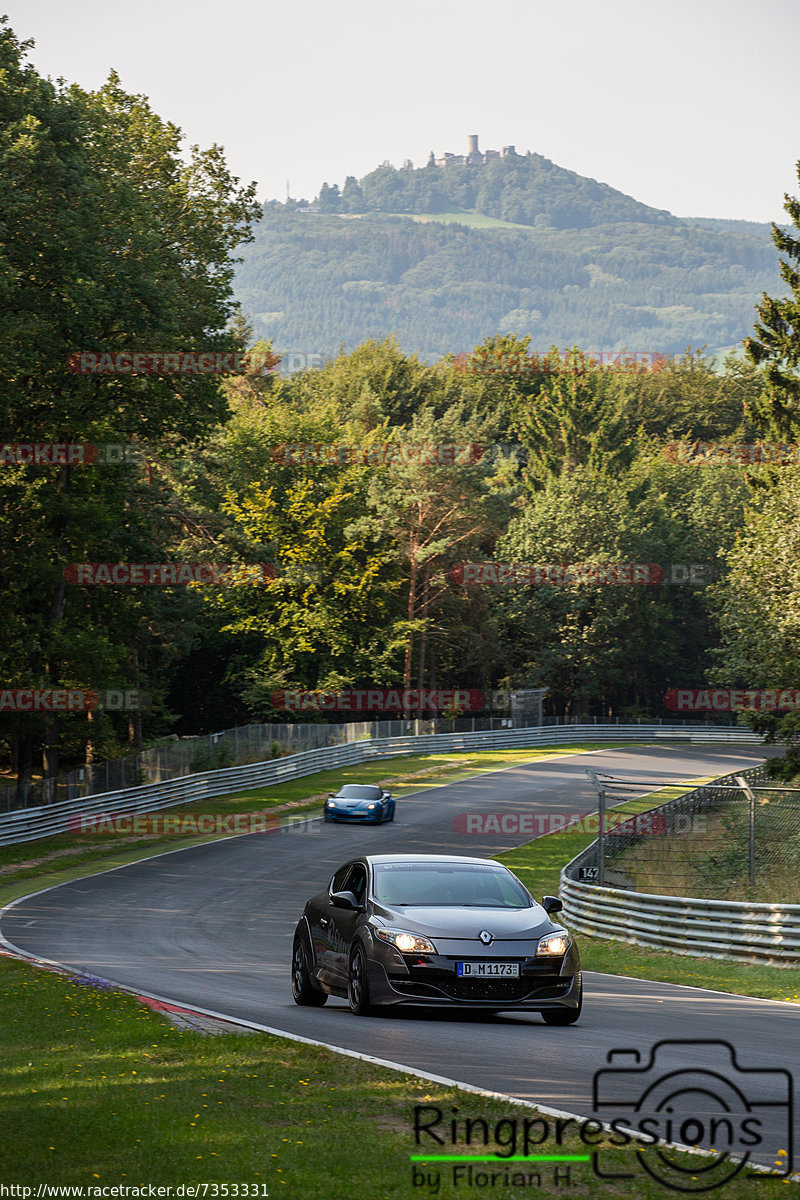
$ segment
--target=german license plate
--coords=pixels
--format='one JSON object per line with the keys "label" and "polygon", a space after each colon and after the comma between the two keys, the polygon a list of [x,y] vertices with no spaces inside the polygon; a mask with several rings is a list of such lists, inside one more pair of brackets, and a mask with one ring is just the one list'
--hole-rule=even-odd
{"label": "german license plate", "polygon": [[456,962],[456,969],[457,977],[476,977],[480,978],[501,977],[505,978],[514,977],[519,977],[520,972],[518,963],[504,962]]}

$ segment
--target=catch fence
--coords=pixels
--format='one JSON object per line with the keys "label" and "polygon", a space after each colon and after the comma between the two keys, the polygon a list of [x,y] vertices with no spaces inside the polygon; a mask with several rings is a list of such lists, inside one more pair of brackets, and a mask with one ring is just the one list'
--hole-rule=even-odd
{"label": "catch fence", "polygon": [[316,748],[273,760],[202,772],[155,783],[0,814],[0,846],[75,830],[75,819],[83,815],[150,813],[164,808],[228,794],[237,790],[273,785],[320,771],[393,756],[553,745],[573,745],[588,742],[649,742],[656,738],[680,739],[702,743],[757,744],[761,737],[744,729],[616,725],[574,725],[557,727],[532,727],[359,739],[334,746]]}
{"label": "catch fence", "polygon": [[775,786],[760,765],[692,788],[652,809],[635,814],[615,812],[613,805],[635,798],[654,785],[590,773],[598,793],[598,839],[563,868],[560,886],[566,924],[579,933],[622,940],[690,955],[740,958],[745,961],[793,964],[800,961],[800,802],[800,788]]}
{"label": "catch fence", "polygon": [[[256,723],[195,737],[171,737],[162,744],[117,758],[78,767],[49,782],[47,796],[40,776],[20,782],[0,779],[0,812],[72,800],[170,780],[213,770],[270,760],[310,750],[366,740],[447,733],[483,732],[539,727],[534,719],[499,717],[466,717],[451,719],[400,719],[342,723]],[[620,721],[602,722],[593,717],[546,717],[542,727],[620,725]],[[658,721],[659,729],[703,730],[707,725],[682,721],[665,726]],[[636,727],[650,728],[654,722],[636,722]],[[712,728],[732,728],[716,721]]]}

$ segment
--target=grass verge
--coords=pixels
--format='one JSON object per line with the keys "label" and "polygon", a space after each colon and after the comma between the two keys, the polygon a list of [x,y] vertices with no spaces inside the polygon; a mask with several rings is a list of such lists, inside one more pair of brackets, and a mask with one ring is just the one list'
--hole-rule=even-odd
{"label": "grass verge", "polygon": [[[2,957],[0,963],[0,1089],[3,1099],[2,1180],[5,1185],[71,1185],[88,1189],[115,1186],[218,1184],[207,1196],[285,1197],[289,1200],[402,1200],[411,1195],[436,1195],[446,1200],[484,1192],[502,1200],[546,1193],[611,1200],[654,1200],[666,1193],[637,1166],[635,1148],[603,1148],[601,1133],[594,1127],[556,1120],[516,1105],[438,1085],[328,1051],[267,1034],[209,1036],[173,1028],[128,995],[85,987],[65,977]],[[597,1148],[605,1171],[634,1170],[631,1181],[603,1181],[595,1176],[591,1163],[475,1163],[473,1171],[498,1175],[496,1185],[453,1183],[453,1166],[431,1162],[432,1153],[509,1153],[513,1130],[518,1136],[515,1153],[524,1153],[524,1120],[532,1122],[528,1153],[590,1156]],[[454,1106],[460,1120],[458,1145],[439,1146],[425,1136],[418,1146],[413,1135],[415,1105],[424,1106],[420,1124],[442,1117],[438,1130],[446,1135]],[[470,1148],[464,1146],[463,1120],[483,1118],[493,1139],[485,1146],[476,1133]],[[540,1026],[519,1029],[526,1043],[564,1034]],[[726,1198],[750,1197],[753,1184],[736,1179],[725,1187]],[[757,1185],[763,1198],[784,1195],[781,1181],[768,1179]],[[705,1168],[709,1160],[681,1155],[679,1161]]]}

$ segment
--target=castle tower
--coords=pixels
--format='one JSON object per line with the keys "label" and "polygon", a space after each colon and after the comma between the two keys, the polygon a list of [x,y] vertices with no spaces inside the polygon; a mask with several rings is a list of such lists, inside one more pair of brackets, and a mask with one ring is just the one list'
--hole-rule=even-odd
{"label": "castle tower", "polygon": [[468,155],[479,154],[478,139],[478,135],[468,135]]}

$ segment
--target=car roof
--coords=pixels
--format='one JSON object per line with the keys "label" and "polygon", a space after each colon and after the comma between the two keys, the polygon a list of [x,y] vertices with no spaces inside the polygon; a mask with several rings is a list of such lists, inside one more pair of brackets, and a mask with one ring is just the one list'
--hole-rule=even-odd
{"label": "car roof", "polygon": [[438,863],[492,866],[508,870],[505,866],[491,859],[467,856],[440,854],[397,854],[388,854],[362,855],[362,859],[374,865],[402,862],[417,862],[421,864],[431,864]]}

